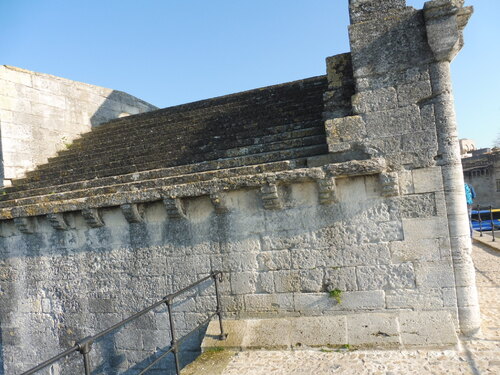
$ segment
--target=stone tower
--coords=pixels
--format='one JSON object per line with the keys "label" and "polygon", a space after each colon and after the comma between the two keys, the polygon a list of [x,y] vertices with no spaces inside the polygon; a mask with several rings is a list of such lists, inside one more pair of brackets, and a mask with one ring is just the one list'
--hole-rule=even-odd
{"label": "stone tower", "polygon": [[[450,73],[450,63],[463,46],[462,31],[472,13],[472,7],[463,7],[464,0],[437,0],[426,2],[422,12],[416,12],[405,4],[405,0],[350,0],[349,4],[351,24],[349,30],[352,58],[352,63],[356,92],[352,99],[354,113],[367,123],[368,139],[373,139],[378,146],[383,138],[382,152],[388,155],[394,150],[394,136],[405,134],[408,129],[420,131],[412,136],[403,136],[399,156],[395,158],[387,156],[394,171],[434,164],[441,169],[444,192],[457,293],[460,328],[464,334],[474,333],[479,328],[480,320],[473,265],[470,256],[471,248],[467,210],[464,198],[462,168]],[[421,152],[416,161],[410,153],[431,140],[435,140],[436,150],[431,151],[432,155]]]}

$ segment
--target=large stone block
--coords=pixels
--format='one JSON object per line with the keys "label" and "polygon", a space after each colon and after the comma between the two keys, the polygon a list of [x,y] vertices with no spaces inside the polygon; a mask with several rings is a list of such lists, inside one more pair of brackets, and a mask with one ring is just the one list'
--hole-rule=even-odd
{"label": "large stone block", "polygon": [[420,262],[415,264],[416,284],[419,289],[433,288],[452,287],[455,285],[455,277],[451,263],[444,261],[440,261],[438,262]]}
{"label": "large stone block", "polygon": [[[407,8],[388,15],[381,13],[384,23],[379,20],[374,20],[367,22],[357,23],[349,27],[349,31],[354,73],[355,78],[373,75],[380,75],[392,71],[401,71],[430,62],[433,58],[432,53],[427,43],[424,21],[421,13]],[[388,44],[392,48],[387,48]]]}
{"label": "large stone block", "polygon": [[407,195],[399,199],[399,204],[402,218],[422,218],[436,216],[437,212],[435,195],[432,192],[427,194]]}
{"label": "large stone block", "polygon": [[301,278],[298,270],[283,270],[281,271],[275,271],[273,277],[274,277],[275,287],[276,292],[281,293],[297,292],[301,290]]}
{"label": "large stone block", "polygon": [[325,121],[326,134],[330,152],[336,152],[335,146],[340,142],[361,141],[366,135],[366,130],[364,120],[359,116],[349,116],[347,117],[338,118]]}
{"label": "large stone block", "polygon": [[292,311],[294,308],[294,295],[291,293],[278,293],[274,294],[250,294],[244,296],[245,309],[249,312],[281,311]]}
{"label": "large stone block", "polygon": [[360,290],[387,290],[394,289],[415,288],[415,272],[411,263],[403,263],[396,265],[390,265],[368,266],[367,267],[361,266],[356,268],[358,286]]}
{"label": "large stone block", "polygon": [[408,106],[406,107],[364,114],[363,119],[367,125],[366,127],[367,133],[370,138],[376,138],[407,134],[412,132],[417,129],[420,129],[420,114],[418,106]]}
{"label": "large stone block", "polygon": [[231,274],[231,292],[238,295],[241,294],[245,294],[254,293],[256,290],[257,272],[238,272]]}
{"label": "large stone block", "polygon": [[[341,296],[341,302],[338,306],[340,309],[353,311],[360,310],[374,310],[381,309],[385,308],[385,295],[384,291],[380,290],[375,290],[373,291],[351,291],[343,292]],[[327,310],[335,310],[333,307]]]}
{"label": "large stone block", "polygon": [[352,103],[354,112],[358,114],[394,109],[398,106],[398,99],[396,90],[392,87],[391,87],[359,92],[352,97]]}
{"label": "large stone block", "polygon": [[380,348],[395,348],[400,346],[399,328],[396,316],[388,314],[377,314],[372,313],[368,314],[360,314],[347,316],[348,344],[354,346],[358,345],[369,346]]}
{"label": "large stone block", "polygon": [[323,269],[314,269],[310,270],[299,270],[300,286],[300,291],[305,292],[318,292],[323,290]]}
{"label": "large stone block", "polygon": [[456,344],[458,340],[452,320],[449,313],[445,311],[440,312],[436,311],[428,312],[421,311],[417,312],[404,312],[399,315],[399,323],[401,331],[401,337],[402,341],[405,346],[452,346]]}
{"label": "large stone block", "polygon": [[421,81],[408,84],[404,84],[397,87],[397,98],[399,106],[404,106],[416,104],[432,96],[432,89],[431,84],[429,79],[425,81]]}
{"label": "large stone block", "polygon": [[413,176],[414,188],[414,192],[418,194],[423,193],[434,192],[443,190],[443,179],[441,169],[440,167],[433,167],[431,168],[416,169],[412,171]]}
{"label": "large stone block", "polygon": [[392,262],[397,263],[416,261],[438,261],[441,257],[441,253],[438,239],[420,239],[418,240],[397,241],[391,243],[390,248]]}
{"label": "large stone block", "polygon": [[319,316],[317,317],[307,317],[293,318],[289,320],[291,325],[290,336],[291,345],[297,349],[304,347],[315,347],[341,345],[347,344],[347,331],[346,316]]}
{"label": "large stone block", "polygon": [[280,250],[276,251],[268,251],[262,252],[257,255],[258,269],[263,271],[268,270],[280,270],[285,269],[290,267],[292,263],[291,260],[291,252],[288,250]]}
{"label": "large stone block", "polygon": [[327,291],[338,289],[344,291],[353,291],[357,290],[356,276],[355,267],[337,267],[330,269],[325,269],[324,283]]}
{"label": "large stone block", "polygon": [[440,308],[444,307],[444,302],[441,289],[437,288],[438,289],[426,289],[422,290],[408,289],[394,290],[386,291],[386,300],[387,308],[392,309],[408,309],[426,310]]}
{"label": "large stone block", "polygon": [[382,17],[387,15],[387,13],[393,12],[399,10],[404,9],[405,5],[405,0],[380,0],[376,1],[372,0],[351,0],[349,3],[349,7],[351,23],[355,23],[362,22],[374,19],[378,19]]}
{"label": "large stone block", "polygon": [[439,217],[434,217],[430,218],[418,218],[404,219],[402,220],[403,224],[404,236],[405,240],[435,239],[436,238],[446,237],[449,235],[447,222],[446,219]]}

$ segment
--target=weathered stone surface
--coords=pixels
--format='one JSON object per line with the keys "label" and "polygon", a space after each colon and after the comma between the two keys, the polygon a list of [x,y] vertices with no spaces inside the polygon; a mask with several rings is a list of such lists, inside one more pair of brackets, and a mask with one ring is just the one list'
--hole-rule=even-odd
{"label": "weathered stone surface", "polygon": [[35,232],[35,225],[33,221],[35,219],[31,218],[21,217],[16,217],[14,220],[15,225],[18,230],[22,233],[29,234],[31,234]]}
{"label": "weathered stone surface", "polygon": [[454,327],[450,324],[446,324],[451,321],[451,319],[448,312],[443,311],[434,313],[419,311],[421,312],[408,312],[402,313],[399,317],[399,321],[401,332],[401,337],[402,341],[405,346],[452,346],[456,344],[458,340]]}
{"label": "weathered stone surface", "polygon": [[396,316],[392,316],[387,314],[359,314],[357,315],[352,315],[347,317],[347,321],[348,341],[349,345],[358,346],[363,346],[383,348],[392,348],[399,347],[401,343],[400,340],[398,326]]}
{"label": "weathered stone surface", "polygon": [[[2,339],[6,358],[12,358],[18,347],[44,341],[35,359],[33,349],[27,361],[35,362],[39,356],[53,353],[72,340],[86,336],[219,269],[225,273],[219,287],[224,315],[235,318],[305,318],[303,331],[290,320],[278,322],[252,322],[252,334],[230,345],[256,348],[314,346],[314,340],[336,341],[355,345],[400,346],[406,344],[397,323],[406,322],[408,340],[413,341],[415,318],[402,316],[409,309],[445,319],[441,312],[450,313],[449,328],[459,320],[463,333],[478,329],[478,315],[461,173],[459,167],[447,62],[437,63],[427,42],[425,22],[461,14],[435,14],[429,18],[397,1],[352,0],[351,16],[356,22],[349,28],[353,53],[327,59],[329,75],[161,110],[111,122],[76,141],[72,147],[14,184],[0,199],[1,236],[0,241],[0,318],[2,333],[12,329],[12,338]],[[129,333],[120,332],[117,347],[124,348],[123,362],[135,366],[162,343],[169,326],[164,307],[131,324]],[[207,281],[175,302],[174,323],[182,336],[215,310],[214,286]],[[37,230],[20,232],[14,225],[32,220]],[[201,337],[194,335],[186,343],[195,352]],[[69,225],[65,231],[58,230],[63,213]],[[330,320],[340,331],[323,329]],[[424,345],[432,342],[418,337],[414,341]],[[29,104],[20,100],[19,109],[27,109]],[[28,123],[34,119],[11,115]],[[259,338],[271,332],[275,337]]]}
{"label": "weathered stone surface", "polygon": [[331,178],[326,178],[318,180],[317,182],[319,193],[319,200],[320,204],[326,204],[337,203],[339,200],[337,190],[336,182],[334,178],[330,177]]}
{"label": "weathered stone surface", "polygon": [[358,279],[358,285],[360,290],[384,290],[410,288],[415,288],[415,271],[413,265],[410,263],[404,263],[396,265],[383,265],[377,266],[357,267],[356,271]]}
{"label": "weathered stone surface", "polygon": [[420,102],[431,97],[432,95],[432,89],[431,85],[430,80],[426,80],[412,83],[404,84],[397,87],[397,101],[399,106],[404,107],[402,106],[412,105]]}
{"label": "weathered stone surface", "polygon": [[262,186],[261,191],[263,204],[264,208],[273,210],[281,208],[283,204],[279,195],[278,188],[276,184],[267,184]]}
{"label": "weathered stone surface", "polygon": [[384,197],[388,197],[397,196],[400,194],[400,190],[398,174],[393,172],[394,173],[382,173],[380,176],[380,180],[382,187],[382,194]]}
{"label": "weathered stone surface", "polygon": [[375,138],[407,134],[420,129],[421,123],[419,110],[417,106],[408,106],[406,107],[400,108],[373,113],[369,113],[363,116],[365,123],[371,124],[367,129],[368,136]]}
{"label": "weathered stone surface", "polygon": [[441,259],[441,254],[439,240],[430,238],[432,239],[423,239],[392,242],[390,248],[392,262],[397,263],[416,261],[435,261]]}
{"label": "weathered stone surface", "polygon": [[166,208],[168,217],[172,219],[176,219],[187,218],[182,200],[180,198],[172,197],[168,197],[163,200]]}
{"label": "weathered stone surface", "polygon": [[98,208],[90,208],[88,209],[84,209],[81,211],[82,215],[86,222],[90,227],[95,228],[104,226],[104,223],[102,219]]}
{"label": "weathered stone surface", "polygon": [[0,110],[2,121],[3,186],[9,186],[12,179],[21,177],[28,171],[45,162],[58,151],[66,149],[68,145],[82,133],[90,131],[92,127],[116,118],[125,112],[132,114],[154,110],[156,107],[125,93],[49,75],[30,71],[2,64],[0,68]]}
{"label": "weathered stone surface", "polygon": [[378,1],[368,0],[351,0],[349,3],[349,8],[351,24],[381,18],[389,13],[396,11],[405,7],[405,0],[382,0]]}
{"label": "weathered stone surface", "polygon": [[144,208],[142,205],[134,204],[122,204],[121,207],[123,213],[128,222],[133,223],[139,223],[144,221]]}
{"label": "weathered stone surface", "polygon": [[408,309],[426,310],[440,308],[444,306],[443,297],[441,289],[438,288],[434,289],[421,290],[409,289],[403,289],[386,291],[386,300],[387,308],[392,309]]}
{"label": "weathered stone surface", "polygon": [[427,193],[429,194],[407,195],[400,198],[399,203],[403,218],[422,218],[436,216],[438,212],[437,208],[436,199],[436,195],[433,193]]}
{"label": "weathered stone surface", "polygon": [[391,87],[387,88],[383,88],[375,90],[367,91],[363,91],[354,95],[352,99],[353,108],[355,113],[360,114],[371,112],[375,112],[380,111],[393,109],[397,108],[398,104],[398,97],[395,89]]}
{"label": "weathered stone surface", "polygon": [[[333,145],[341,142],[358,141],[362,140],[366,134],[365,124],[360,116],[350,116],[348,117],[338,118],[325,121],[327,143]],[[328,148],[330,152],[334,152],[336,150]]]}
{"label": "weathered stone surface", "polygon": [[439,262],[420,262],[415,264],[416,283],[419,289],[430,288],[451,287],[455,285],[455,279],[453,271],[449,263],[445,261]]}
{"label": "weathered stone surface", "polygon": [[357,290],[356,274],[355,267],[338,267],[340,268],[326,269],[325,272],[325,279],[324,283],[327,291],[329,292],[336,289],[343,291],[353,291]]}
{"label": "weathered stone surface", "polygon": [[67,230],[68,228],[68,224],[65,219],[63,215],[63,214],[52,213],[47,215],[47,218],[51,224],[55,229],[63,230]]}
{"label": "weathered stone surface", "polygon": [[442,175],[440,167],[429,168],[417,169],[412,171],[414,184],[414,192],[418,194],[419,193],[424,193],[438,191],[442,190],[443,182]]}
{"label": "weathered stone surface", "polygon": [[427,218],[403,219],[403,227],[405,239],[411,240],[428,239],[446,237],[448,234],[447,222],[439,217],[433,217],[431,218]]}

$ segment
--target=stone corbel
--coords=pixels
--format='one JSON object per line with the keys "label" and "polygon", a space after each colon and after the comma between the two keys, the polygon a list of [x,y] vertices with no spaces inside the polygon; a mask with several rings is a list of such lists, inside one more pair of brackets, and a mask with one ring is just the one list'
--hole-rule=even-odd
{"label": "stone corbel", "polygon": [[187,218],[185,211],[184,205],[181,199],[180,198],[172,197],[168,197],[163,199],[164,204],[166,208],[167,214],[167,216],[171,219],[176,219]]}
{"label": "stone corbel", "polygon": [[463,7],[464,0],[436,0],[425,3],[424,8],[424,16],[426,25],[427,37],[428,43],[435,57],[439,61],[451,61],[463,47],[463,29],[466,25],[473,11],[473,7]]}
{"label": "stone corbel", "polygon": [[69,226],[65,219],[63,214],[61,213],[50,213],[46,215],[46,216],[50,223],[53,228],[59,230],[68,230]]}
{"label": "stone corbel", "polygon": [[132,203],[130,204],[123,204],[120,206],[123,214],[128,222],[131,223],[139,223],[144,221],[144,207],[145,206]]}
{"label": "stone corbel", "polygon": [[14,220],[15,225],[20,232],[27,234],[32,234],[35,232],[35,228],[33,220],[33,218],[25,217],[15,217]]}
{"label": "stone corbel", "polygon": [[339,202],[338,198],[336,182],[334,177],[327,177],[317,180],[316,182],[318,186],[319,202],[321,205],[325,205]]}
{"label": "stone corbel", "polygon": [[278,193],[278,186],[274,183],[267,183],[261,187],[261,196],[263,203],[265,209],[273,210],[280,209],[284,206],[281,198]]}
{"label": "stone corbel", "polygon": [[92,208],[88,209],[82,209],[82,215],[84,218],[88,226],[95,228],[104,226],[104,223],[100,215],[99,211],[100,210],[95,208]]}
{"label": "stone corbel", "polygon": [[397,196],[400,194],[400,190],[398,174],[394,172],[385,172],[380,174],[380,182],[382,186],[382,196],[387,197]]}
{"label": "stone corbel", "polygon": [[214,207],[216,213],[218,214],[222,214],[226,213],[230,210],[227,206],[225,198],[224,193],[219,192],[210,194],[210,199]]}

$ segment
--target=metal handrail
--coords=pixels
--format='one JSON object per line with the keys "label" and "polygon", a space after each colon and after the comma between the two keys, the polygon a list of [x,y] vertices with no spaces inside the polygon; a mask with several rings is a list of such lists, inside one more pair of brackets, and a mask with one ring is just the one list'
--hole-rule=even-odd
{"label": "metal handrail", "polygon": [[[219,287],[218,283],[222,281],[222,271],[214,271],[207,276],[184,288],[175,293],[166,296],[159,301],[134,314],[118,323],[92,336],[85,338],[78,342],[71,348],[47,360],[33,368],[20,375],[31,375],[43,369],[75,352],[80,352],[83,357],[84,370],[85,375],[91,375],[91,370],[90,353],[94,342],[115,330],[140,317],[159,306],[166,304],[169,316],[171,339],[170,349],[163,353],[137,375],[143,374],[150,369],[168,354],[173,352],[177,375],[180,375],[179,355],[178,351],[179,345],[195,332],[201,327],[209,322],[213,317],[217,315],[219,320],[219,325],[221,333],[219,339],[224,340],[227,336],[224,332],[222,320],[222,311],[219,292]],[[214,279],[216,302],[216,311],[209,316],[206,320],[199,324],[187,334],[177,340],[176,337],[174,323],[172,315],[172,305],[173,299],[209,279]]]}
{"label": "metal handrail", "polygon": [[495,229],[496,225],[495,225],[493,217],[493,207],[492,205],[486,206],[481,207],[479,204],[476,208],[477,212],[479,225],[480,237],[483,237],[483,231],[482,227],[483,221],[481,217],[481,208],[484,208],[489,211],[490,220],[491,226],[492,242],[496,242]]}

